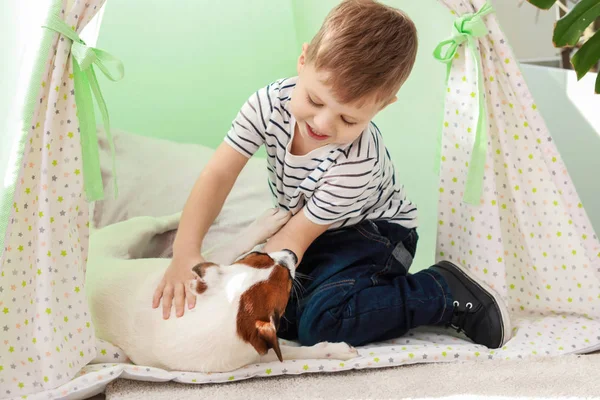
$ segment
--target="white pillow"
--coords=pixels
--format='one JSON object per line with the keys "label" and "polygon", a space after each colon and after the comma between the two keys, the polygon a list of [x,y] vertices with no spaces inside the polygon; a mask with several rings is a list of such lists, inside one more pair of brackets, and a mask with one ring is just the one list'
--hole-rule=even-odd
{"label": "white pillow", "polygon": [[[182,210],[193,186],[201,171],[215,150],[205,146],[194,144],[186,144],[146,137],[112,129],[115,147],[118,190],[118,197],[114,199],[111,152],[103,130],[98,130],[102,176],[105,196],[103,200],[94,202],[92,224],[95,229],[137,216],[161,216],[173,214]],[[237,180],[224,205],[221,212],[205,237],[203,249],[209,248],[219,241],[230,238],[241,229],[249,224],[267,208],[273,207],[271,196],[267,182],[266,160],[258,158],[251,158]]]}

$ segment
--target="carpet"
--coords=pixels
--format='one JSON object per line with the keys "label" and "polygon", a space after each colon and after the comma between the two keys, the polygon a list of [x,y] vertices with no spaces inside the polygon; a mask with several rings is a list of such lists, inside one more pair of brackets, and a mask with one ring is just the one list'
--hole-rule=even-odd
{"label": "carpet", "polygon": [[405,399],[424,399],[431,398],[471,400],[478,399],[510,400],[527,398],[536,399],[600,399],[600,352],[587,355],[570,355],[555,357],[539,357],[517,360],[498,360],[419,364],[397,367],[333,373],[322,373],[252,379],[233,383],[192,385],[171,382],[157,383],[119,379],[109,384],[106,389],[106,400],[134,400],[174,400],[196,398],[237,400],[262,399]]}

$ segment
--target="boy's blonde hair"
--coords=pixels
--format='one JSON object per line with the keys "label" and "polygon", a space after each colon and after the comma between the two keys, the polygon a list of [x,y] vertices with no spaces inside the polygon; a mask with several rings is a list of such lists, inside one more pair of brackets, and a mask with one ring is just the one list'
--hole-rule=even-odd
{"label": "boy's blonde hair", "polygon": [[414,64],[418,47],[417,30],[412,20],[404,12],[372,0],[344,0],[328,14],[321,28],[309,45],[306,56],[306,63],[312,63],[317,70],[326,71],[330,74],[326,83],[332,87],[335,96],[343,103],[358,102],[373,98],[377,102],[386,102],[391,100],[409,76]]}

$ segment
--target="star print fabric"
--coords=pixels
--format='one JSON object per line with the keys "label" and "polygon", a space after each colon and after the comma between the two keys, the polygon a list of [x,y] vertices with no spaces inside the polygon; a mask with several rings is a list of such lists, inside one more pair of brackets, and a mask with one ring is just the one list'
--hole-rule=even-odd
{"label": "star print fabric", "polygon": [[[600,244],[559,153],[527,87],[513,53],[493,14],[483,17],[489,34],[477,40],[477,48],[482,60],[483,81],[478,82],[475,61],[466,43],[461,44],[453,60],[448,82],[442,132],[441,166],[439,190],[437,260],[446,259],[464,266],[502,295],[510,310],[514,336],[505,347],[521,354],[563,354],[567,352],[586,352],[600,347]],[[475,136],[478,112],[478,84],[484,85],[487,127],[487,151],[482,195],[479,204],[471,205],[462,201]],[[442,0],[456,18],[480,10],[486,2],[482,0]]]}
{"label": "star print fabric", "polygon": [[[88,249],[89,227],[88,204],[84,193],[80,138],[69,40],[52,33],[53,41],[43,68],[42,79],[32,93],[35,98],[35,107],[26,132],[25,144],[6,230],[4,245],[0,261],[0,398],[22,396],[55,388],[68,382],[95,357],[95,338],[84,290],[84,280]],[[76,0],[68,11],[63,6],[59,16],[73,29],[79,33],[101,7],[105,0]]]}

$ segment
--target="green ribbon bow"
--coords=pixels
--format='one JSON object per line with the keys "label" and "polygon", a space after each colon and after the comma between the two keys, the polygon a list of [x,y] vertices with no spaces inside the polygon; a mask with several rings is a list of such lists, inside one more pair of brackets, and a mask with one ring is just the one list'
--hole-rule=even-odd
{"label": "green ribbon bow", "polygon": [[71,52],[73,63],[73,75],[75,90],[75,100],[77,105],[80,128],[84,184],[86,195],[89,202],[104,199],[104,193],[100,165],[97,134],[92,93],[96,99],[101,113],[112,156],[112,167],[115,198],[117,195],[117,186],[114,143],[112,139],[107,108],[103,97],[101,93],[93,66],[95,64],[106,77],[113,81],[118,81],[124,77],[124,68],[122,62],[105,51],[87,46],[74,29],[69,27],[58,15],[50,15],[46,28],[56,31],[72,41]]}
{"label": "green ribbon bow", "polygon": [[[452,66],[452,62],[461,44],[466,42],[474,58],[477,72],[477,80],[479,105],[476,135],[464,193],[464,201],[474,205],[479,204],[482,194],[487,144],[486,109],[484,99],[484,80],[481,63],[481,57],[476,45],[476,38],[488,35],[488,30],[482,18],[495,11],[487,1],[478,12],[463,15],[453,23],[453,34],[450,38],[440,42],[433,52],[433,57],[447,65],[446,85],[448,85],[448,80]],[[439,171],[441,155],[441,138],[440,140],[436,165],[437,171]]]}

